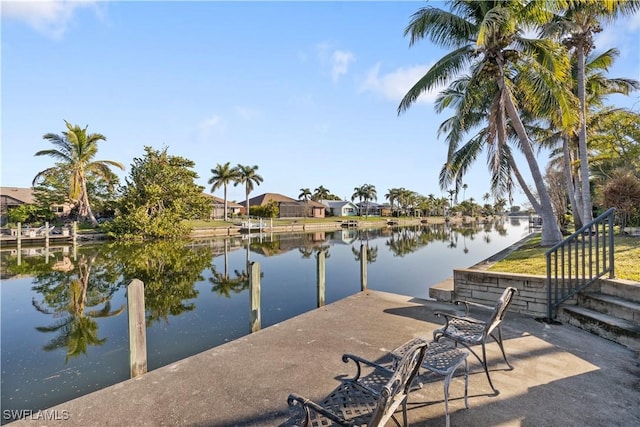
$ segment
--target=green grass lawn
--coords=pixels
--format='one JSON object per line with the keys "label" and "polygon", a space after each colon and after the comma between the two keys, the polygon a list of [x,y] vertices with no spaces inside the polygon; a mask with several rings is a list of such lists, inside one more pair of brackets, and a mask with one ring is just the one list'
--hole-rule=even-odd
{"label": "green grass lawn", "polygon": [[[541,237],[538,235],[533,237],[530,241],[504,259],[490,267],[489,270],[494,271],[538,275],[546,275],[546,259],[544,255],[549,248],[540,246]],[[615,247],[614,256],[615,278],[640,281],[640,238],[634,237],[615,235],[614,242]]]}

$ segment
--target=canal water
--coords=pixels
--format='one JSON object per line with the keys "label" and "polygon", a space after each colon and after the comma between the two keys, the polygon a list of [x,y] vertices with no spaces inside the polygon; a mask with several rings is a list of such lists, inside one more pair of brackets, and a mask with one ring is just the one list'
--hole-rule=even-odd
{"label": "canal water", "polygon": [[360,262],[362,245],[367,247],[367,288],[428,299],[429,287],[451,276],[453,268],[465,268],[483,260],[526,236],[529,232],[527,220],[509,219],[481,224],[453,226],[447,224],[381,228],[372,230],[346,229],[329,232],[241,236],[232,238],[137,244],[125,243],[53,247],[46,254],[43,248],[23,248],[21,252],[5,249],[1,251],[1,402],[3,423],[10,422],[9,411],[43,409],[122,381],[129,378],[129,347],[126,286],[135,278],[145,284],[148,368],[152,370],[243,336],[250,334],[250,303],[248,263],[259,262],[261,273],[260,311],[262,329],[313,309],[322,303],[317,284],[318,254],[324,251],[326,268],[324,302],[328,304],[360,291]]}

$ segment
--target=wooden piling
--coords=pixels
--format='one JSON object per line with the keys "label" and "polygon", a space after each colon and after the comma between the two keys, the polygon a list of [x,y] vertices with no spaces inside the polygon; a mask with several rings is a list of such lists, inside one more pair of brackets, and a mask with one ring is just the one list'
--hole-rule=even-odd
{"label": "wooden piling", "polygon": [[318,252],[317,261],[317,307],[321,307],[325,305],[325,285],[326,259],[326,255],[324,250]]}
{"label": "wooden piling", "polygon": [[250,294],[250,332],[252,333],[261,329],[260,291],[260,265],[256,261],[249,264]]}
{"label": "wooden piling", "polygon": [[134,378],[147,372],[146,326],[145,319],[144,285],[142,281],[135,279],[127,286],[128,317],[129,329],[130,357],[130,377]]}
{"label": "wooden piling", "polygon": [[360,260],[361,280],[361,291],[367,290],[367,245],[361,244],[360,250],[361,256]]}

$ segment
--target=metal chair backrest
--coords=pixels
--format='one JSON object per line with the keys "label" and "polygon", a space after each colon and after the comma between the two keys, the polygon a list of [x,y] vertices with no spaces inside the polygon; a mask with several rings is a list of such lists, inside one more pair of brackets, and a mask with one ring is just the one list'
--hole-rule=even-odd
{"label": "metal chair backrest", "polygon": [[487,321],[485,327],[485,334],[488,335],[497,327],[499,326],[504,318],[509,307],[512,302],[517,289],[513,287],[507,287],[502,294],[496,303],[494,310],[491,316]]}
{"label": "metal chair backrest", "polygon": [[420,342],[410,348],[399,362],[395,371],[391,378],[381,390],[377,406],[368,424],[369,427],[381,427],[385,425],[397,409],[408,396],[409,390],[418,371],[423,361],[428,346],[428,342]]}

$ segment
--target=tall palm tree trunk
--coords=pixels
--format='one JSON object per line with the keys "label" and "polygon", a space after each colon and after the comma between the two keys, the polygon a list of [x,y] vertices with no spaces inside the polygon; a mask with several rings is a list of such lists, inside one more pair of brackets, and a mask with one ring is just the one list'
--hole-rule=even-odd
{"label": "tall palm tree trunk", "polygon": [[579,229],[583,224],[581,211],[578,207],[574,192],[575,190],[572,174],[571,163],[571,155],[570,153],[568,137],[565,135],[562,142],[565,180],[567,187],[567,191],[574,220],[575,229]]}
{"label": "tall palm tree trunk", "polygon": [[85,217],[91,222],[92,226],[96,227],[99,225],[94,215],[90,206],[86,185],[86,182],[83,178],[81,181],[81,189],[82,193],[81,198],[81,207],[80,211],[81,213],[81,217]]}
{"label": "tall palm tree trunk", "polygon": [[249,209],[249,192],[248,185],[247,183],[246,192],[246,214],[248,220],[250,218]]}
{"label": "tall palm tree trunk", "polygon": [[497,80],[498,86],[502,94],[507,112],[515,131],[519,138],[522,151],[526,159],[539,196],[540,204],[538,214],[542,219],[543,223],[541,244],[544,246],[551,246],[562,240],[562,236],[553,211],[552,203],[536,160],[535,155],[526,131],[511,97],[505,88],[504,76],[501,75]]}
{"label": "tall palm tree trunk", "polygon": [[584,50],[580,47],[577,48],[577,87],[580,106],[580,110],[579,151],[581,184],[582,206],[583,204],[582,217],[583,223],[589,222],[593,219],[592,212],[592,206],[590,192],[589,170],[587,148],[586,121],[586,101],[585,78],[585,59]]}
{"label": "tall palm tree trunk", "polygon": [[513,158],[510,157],[509,160],[512,170],[520,186],[525,193],[534,210],[537,212],[540,212],[542,208],[541,208],[540,204],[529,188],[521,174]]}
{"label": "tall palm tree trunk", "polygon": [[225,183],[223,187],[224,187],[224,220],[225,222],[228,221],[228,212],[227,193],[227,184]]}

